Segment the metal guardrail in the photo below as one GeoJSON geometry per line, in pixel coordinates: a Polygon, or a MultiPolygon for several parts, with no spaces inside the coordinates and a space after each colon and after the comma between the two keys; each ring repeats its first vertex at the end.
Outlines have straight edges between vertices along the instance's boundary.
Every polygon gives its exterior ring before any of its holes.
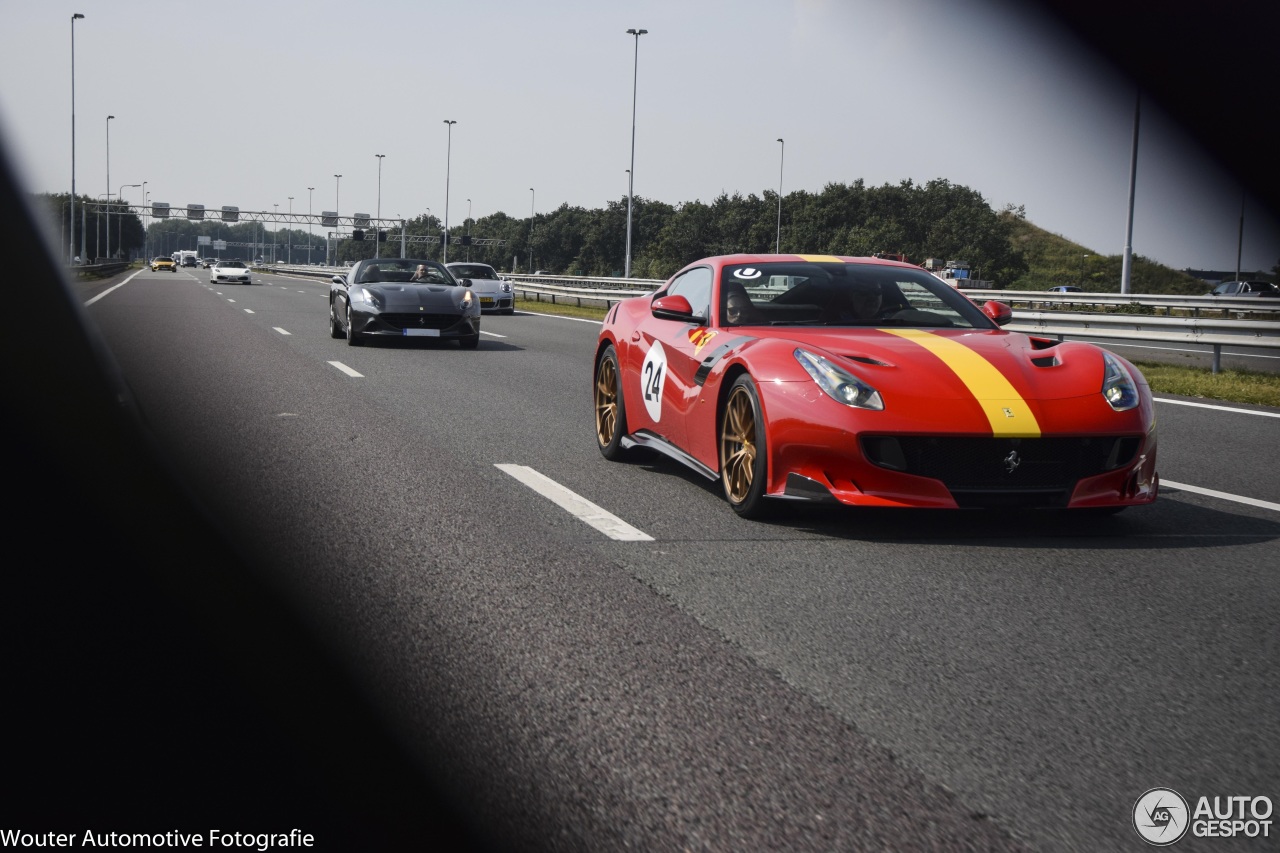
{"type": "Polygon", "coordinates": [[[1163,331],[1142,331],[1097,323],[1101,315],[1075,315],[1088,317],[1087,321],[1069,325],[1061,322],[1062,318],[1028,323],[1015,314],[1015,320],[1004,327],[1008,330],[1065,340],[1069,338],[1097,338],[1164,343],[1191,344],[1210,347],[1212,351],[1212,373],[1221,372],[1222,347],[1238,347],[1280,350],[1280,335],[1266,335],[1250,333],[1250,329],[1240,328],[1230,333],[1208,334],[1188,326],[1167,328],[1163,331]]]}
{"type": "MultiPolygon", "coordinates": [[[[1223,346],[1280,350],[1280,321],[1194,316],[1182,317],[1112,312],[1021,311],[1005,329],[1055,338],[1096,338],[1138,340],[1150,342],[1194,344],[1213,348],[1212,372],[1220,372],[1223,346]]],[[[963,290],[964,294],[978,302],[992,299],[1012,305],[1022,304],[1127,306],[1132,305],[1189,310],[1208,307],[1232,313],[1242,318],[1248,313],[1264,313],[1266,309],[1257,308],[1258,298],[1191,297],[1158,295],[1078,294],[992,290],[963,290]]],[[[666,282],[659,280],[559,276],[505,275],[518,296],[549,304],[598,305],[606,308],[623,299],[647,295],[666,282]]],[[[269,267],[282,272],[327,277],[345,272],[346,267],[286,266],[269,267]]]]}
{"type": "Polygon", "coordinates": [[[133,261],[114,261],[106,263],[75,265],[67,267],[68,272],[80,278],[97,277],[108,277],[128,269],[133,265],[133,261]]]}
{"type": "Polygon", "coordinates": [[[988,299],[998,300],[1015,307],[1020,304],[1033,306],[1038,305],[1071,307],[1096,306],[1103,308],[1149,309],[1154,313],[1161,310],[1168,317],[1176,310],[1190,313],[1195,318],[1203,311],[1219,311],[1225,316],[1265,315],[1273,314],[1280,318],[1280,299],[1266,297],[1196,296],[1162,294],[1132,295],[1101,293],[1062,293],[1037,291],[985,290],[962,289],[962,293],[979,302],[988,299]]]}

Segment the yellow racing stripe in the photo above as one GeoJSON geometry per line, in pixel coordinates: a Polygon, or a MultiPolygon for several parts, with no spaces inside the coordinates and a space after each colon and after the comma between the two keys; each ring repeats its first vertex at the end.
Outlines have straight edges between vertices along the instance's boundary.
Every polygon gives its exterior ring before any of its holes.
{"type": "Polygon", "coordinates": [[[963,382],[978,403],[989,422],[994,436],[1030,438],[1040,436],[1041,430],[1035,417],[1027,403],[997,368],[975,351],[956,341],[926,331],[909,329],[882,329],[882,331],[911,340],[933,353],[963,382]]]}
{"type": "Polygon", "coordinates": [[[796,256],[807,262],[818,263],[844,263],[843,259],[839,257],[827,255],[810,255],[802,254],[796,256]]]}

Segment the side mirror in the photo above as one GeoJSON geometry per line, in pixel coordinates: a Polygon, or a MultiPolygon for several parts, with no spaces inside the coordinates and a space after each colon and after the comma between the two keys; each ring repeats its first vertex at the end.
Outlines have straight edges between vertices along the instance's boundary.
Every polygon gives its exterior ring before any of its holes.
{"type": "Polygon", "coordinates": [[[692,308],[686,297],[677,294],[663,296],[656,299],[651,303],[651,312],[655,318],[694,323],[702,323],[706,320],[693,314],[692,308]]]}
{"type": "Polygon", "coordinates": [[[472,284],[471,279],[467,278],[463,278],[455,280],[458,287],[472,288],[472,284]]]}
{"type": "Polygon", "coordinates": [[[338,275],[334,275],[331,280],[333,284],[337,284],[342,286],[346,286],[346,280],[344,276],[338,275]]]}
{"type": "Polygon", "coordinates": [[[1002,326],[1008,324],[1012,318],[1012,310],[1009,305],[996,301],[987,301],[981,308],[982,312],[991,319],[998,325],[1002,326]]]}

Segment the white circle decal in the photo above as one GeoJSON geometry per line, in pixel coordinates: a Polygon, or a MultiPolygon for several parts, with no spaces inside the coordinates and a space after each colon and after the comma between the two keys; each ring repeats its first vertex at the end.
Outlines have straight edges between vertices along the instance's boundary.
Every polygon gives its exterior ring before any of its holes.
{"type": "Polygon", "coordinates": [[[754,268],[744,268],[733,271],[735,278],[746,280],[752,280],[760,278],[762,274],[761,270],[754,268]]]}
{"type": "Polygon", "coordinates": [[[660,422],[662,406],[662,395],[667,369],[667,359],[661,343],[655,340],[645,357],[640,376],[642,395],[646,411],[654,422],[660,422]]]}
{"type": "Polygon", "coordinates": [[[1153,788],[1144,793],[1134,804],[1132,818],[1134,828],[1144,841],[1154,846],[1168,846],[1178,841],[1186,832],[1191,818],[1185,799],[1174,790],[1166,788],[1153,788]]]}

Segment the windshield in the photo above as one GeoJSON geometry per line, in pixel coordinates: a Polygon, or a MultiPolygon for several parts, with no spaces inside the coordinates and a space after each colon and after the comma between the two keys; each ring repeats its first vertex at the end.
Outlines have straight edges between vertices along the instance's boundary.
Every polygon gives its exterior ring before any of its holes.
{"type": "Polygon", "coordinates": [[[719,307],[722,325],[794,325],[896,327],[949,327],[991,329],[995,325],[971,301],[944,282],[922,269],[866,264],[806,262],[726,266],[722,272],[719,307]]]}
{"type": "Polygon", "coordinates": [[[499,278],[496,273],[489,265],[483,265],[476,264],[472,265],[450,265],[449,269],[456,276],[461,278],[495,280],[499,278]]]}
{"type": "Polygon", "coordinates": [[[224,261],[217,265],[221,267],[236,268],[244,268],[245,266],[242,262],[233,260],[229,261],[224,261]]]}
{"type": "Polygon", "coordinates": [[[455,280],[446,268],[433,261],[418,259],[381,259],[373,262],[365,262],[358,273],[358,283],[416,283],[455,286],[455,280]]]}

